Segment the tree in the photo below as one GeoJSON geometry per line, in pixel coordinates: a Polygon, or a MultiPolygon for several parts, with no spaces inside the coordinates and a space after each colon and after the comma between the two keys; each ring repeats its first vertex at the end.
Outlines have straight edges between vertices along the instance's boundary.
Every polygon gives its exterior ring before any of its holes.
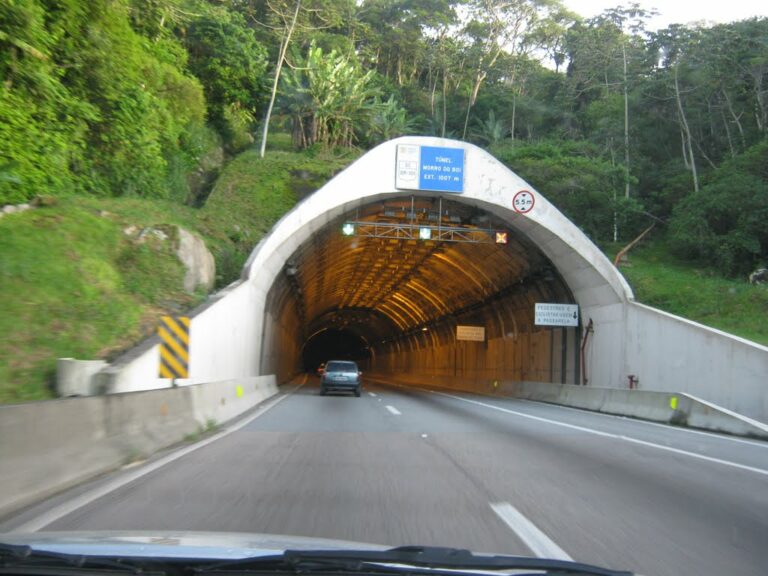
{"type": "Polygon", "coordinates": [[[759,266],[765,266],[768,253],[768,141],[764,141],[749,149],[745,154],[726,162],[712,174],[702,187],[699,194],[686,196],[675,208],[670,224],[670,236],[672,248],[682,257],[703,263],[729,275],[747,274],[759,266]]]}
{"type": "Polygon", "coordinates": [[[220,9],[211,9],[208,13],[190,23],[185,39],[189,55],[189,67],[202,83],[206,96],[209,119],[232,145],[237,141],[239,134],[251,124],[253,116],[265,100],[266,86],[267,50],[257,41],[253,32],[239,13],[220,9]]]}
{"type": "Polygon", "coordinates": [[[596,147],[589,142],[551,140],[530,144],[502,144],[491,147],[491,152],[544,195],[571,219],[589,236],[597,242],[611,240],[615,218],[632,234],[639,230],[638,217],[642,209],[635,200],[615,196],[616,187],[621,185],[623,177],[621,168],[604,158],[596,147]]]}
{"type": "Polygon", "coordinates": [[[263,30],[268,32],[267,36],[278,41],[279,48],[275,60],[271,92],[262,127],[262,136],[260,146],[260,158],[265,155],[270,122],[279,86],[283,66],[285,62],[289,47],[295,35],[310,36],[314,32],[316,42],[317,31],[338,28],[354,13],[350,2],[333,2],[326,0],[270,0],[259,6],[251,5],[247,13],[263,30]]]}
{"type": "Polygon", "coordinates": [[[408,113],[392,95],[384,102],[378,95],[368,106],[369,112],[369,117],[363,129],[367,145],[374,145],[401,136],[411,133],[416,127],[419,119],[413,117],[409,118],[408,113]]]}
{"type": "MultiPolygon", "coordinates": [[[[476,102],[479,90],[501,55],[506,52],[515,57],[523,56],[539,45],[543,39],[542,30],[548,22],[548,13],[562,6],[559,0],[470,0],[467,7],[468,15],[462,32],[468,44],[467,53],[472,64],[469,94],[462,138],[466,138],[470,113],[476,102]]],[[[503,71],[509,83],[514,84],[516,73],[516,58],[511,58],[511,67],[503,71]]]]}
{"type": "Polygon", "coordinates": [[[317,142],[329,147],[340,146],[351,146],[355,141],[355,130],[368,112],[367,105],[377,93],[373,85],[374,71],[363,72],[349,56],[337,54],[334,50],[327,54],[313,43],[308,49],[306,60],[283,75],[285,87],[282,109],[291,116],[294,145],[300,148],[307,147],[317,142]]]}
{"type": "Polygon", "coordinates": [[[688,94],[694,92],[703,79],[701,73],[703,69],[697,59],[693,58],[695,47],[701,40],[701,30],[688,28],[675,24],[664,30],[658,31],[653,38],[653,46],[662,56],[662,68],[660,78],[672,93],[680,134],[683,161],[685,166],[691,173],[694,194],[700,191],[699,172],[694,146],[698,147],[694,140],[694,134],[686,108],[686,98],[688,94]]]}
{"type": "Polygon", "coordinates": [[[615,141],[620,140],[623,154],[624,180],[624,194],[627,199],[630,195],[631,172],[630,166],[630,90],[639,78],[646,76],[650,71],[645,44],[645,23],[654,12],[642,10],[636,3],[627,8],[620,7],[607,10],[600,15],[574,26],[569,30],[566,43],[569,59],[568,74],[574,95],[585,111],[594,110],[587,114],[599,123],[597,132],[603,139],[611,157],[615,159],[615,141]],[[621,106],[617,108],[613,102],[618,94],[621,99],[621,106]],[[615,120],[622,117],[621,130],[615,120]]]}
{"type": "Polygon", "coordinates": [[[364,61],[369,61],[381,75],[400,87],[415,81],[429,65],[432,39],[438,39],[437,44],[446,37],[447,30],[457,22],[455,7],[460,0],[366,0],[361,3],[357,16],[363,26],[363,34],[358,42],[362,52],[364,61]]]}
{"type": "Polygon", "coordinates": [[[281,72],[287,50],[292,36],[295,29],[299,13],[301,9],[301,0],[296,0],[292,17],[285,21],[283,35],[280,44],[280,48],[275,69],[271,94],[264,121],[263,120],[262,137],[260,147],[260,157],[264,158],[269,127],[272,111],[276,97],[281,72]]]}

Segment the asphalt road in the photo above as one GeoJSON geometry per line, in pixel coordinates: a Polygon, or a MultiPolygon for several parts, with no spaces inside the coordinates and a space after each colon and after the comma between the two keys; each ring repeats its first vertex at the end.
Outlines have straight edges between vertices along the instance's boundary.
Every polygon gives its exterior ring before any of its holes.
{"type": "Polygon", "coordinates": [[[89,502],[88,494],[121,478],[118,474],[43,503],[0,525],[0,529],[87,530],[196,530],[260,532],[343,539],[390,545],[419,544],[464,547],[474,551],[562,557],[650,575],[768,575],[768,444],[524,401],[422,391],[368,383],[362,397],[335,395],[320,397],[315,378],[302,387],[286,387],[276,403],[244,426],[89,502]]]}

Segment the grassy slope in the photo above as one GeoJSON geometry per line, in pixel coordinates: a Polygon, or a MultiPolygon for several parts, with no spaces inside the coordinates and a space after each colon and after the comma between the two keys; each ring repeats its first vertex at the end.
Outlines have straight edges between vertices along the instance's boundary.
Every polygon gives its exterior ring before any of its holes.
{"type": "Polygon", "coordinates": [[[176,288],[183,277],[182,267],[173,255],[169,243],[153,242],[134,244],[126,239],[115,214],[103,215],[72,198],[53,206],[4,217],[0,222],[0,401],[16,401],[50,397],[50,392],[46,384],[52,381],[56,357],[107,357],[115,350],[141,337],[148,309],[161,296],[183,305],[190,299],[176,288]]]}
{"type": "Polygon", "coordinates": [[[217,259],[218,286],[227,284],[239,276],[240,267],[256,243],[303,192],[319,185],[349,162],[350,158],[316,157],[272,151],[264,162],[250,150],[229,163],[205,207],[196,209],[167,202],[134,198],[104,199],[73,197],[61,199],[56,204],[0,218],[0,403],[34,400],[52,397],[56,357],[111,358],[155,331],[158,315],[189,310],[204,299],[204,294],[187,294],[181,289],[184,270],[174,254],[173,241],[149,241],[139,244],[122,232],[126,227],[161,227],[172,233],[175,224],[202,235],[217,259]]]}
{"type": "Polygon", "coordinates": [[[217,284],[222,287],[237,278],[246,259],[259,240],[268,232],[274,223],[298,201],[321,186],[336,173],[352,161],[354,156],[317,156],[279,151],[272,152],[265,160],[259,159],[256,149],[242,154],[230,163],[217,182],[208,201],[199,214],[198,228],[207,239],[209,245],[216,256],[219,278],[217,284]]]}

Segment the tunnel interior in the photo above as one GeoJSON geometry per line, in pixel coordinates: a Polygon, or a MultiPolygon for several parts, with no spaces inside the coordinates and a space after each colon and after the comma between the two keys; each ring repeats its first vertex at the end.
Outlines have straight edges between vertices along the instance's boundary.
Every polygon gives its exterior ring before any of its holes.
{"type": "Polygon", "coordinates": [[[335,328],[322,328],[307,339],[302,346],[301,359],[302,369],[307,372],[316,371],[320,364],[326,362],[330,359],[352,360],[364,363],[370,358],[370,349],[368,344],[362,336],[350,330],[335,328]]]}
{"type": "Polygon", "coordinates": [[[319,229],[291,255],[270,290],[266,306],[272,328],[262,344],[262,373],[276,373],[285,380],[300,370],[313,371],[319,363],[334,357],[355,359],[374,372],[408,371],[455,378],[532,380],[575,383],[578,379],[578,329],[556,329],[534,326],[534,303],[574,303],[574,297],[554,265],[535,244],[504,220],[481,207],[443,194],[418,194],[385,198],[353,209],[319,229]],[[470,340],[459,327],[471,329],[470,340]]]}

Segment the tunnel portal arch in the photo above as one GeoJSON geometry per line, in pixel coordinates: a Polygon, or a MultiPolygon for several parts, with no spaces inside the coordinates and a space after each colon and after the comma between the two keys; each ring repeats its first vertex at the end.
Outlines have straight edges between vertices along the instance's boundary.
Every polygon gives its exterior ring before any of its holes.
{"type": "Polygon", "coordinates": [[[590,378],[607,386],[622,379],[624,305],[633,299],[630,287],[601,251],[571,222],[530,185],[481,148],[462,142],[438,138],[402,137],[371,150],[286,214],[254,249],[243,270],[243,279],[255,292],[263,330],[258,335],[258,372],[287,376],[299,366],[302,346],[312,334],[325,329],[344,329],[370,343],[370,358],[380,370],[415,369],[449,376],[470,363],[481,367],[482,377],[495,378],[507,375],[520,379],[555,380],[551,368],[560,360],[557,381],[579,383],[581,329],[574,329],[567,347],[568,333],[550,330],[517,342],[521,326],[531,333],[534,301],[578,303],[582,322],[600,323],[584,358],[595,368],[590,378]],[[396,230],[398,219],[412,225],[417,211],[432,228],[458,222],[467,229],[508,231],[510,244],[482,248],[408,238],[379,239],[378,245],[355,235],[346,239],[340,231],[343,223],[387,223],[396,230]],[[461,191],[420,190],[424,182],[402,186],[402,157],[422,149],[460,155],[461,191]],[[473,352],[472,345],[456,342],[456,324],[482,324],[488,332],[483,350],[473,352]],[[538,373],[529,365],[539,346],[538,373]],[[603,354],[598,364],[589,356],[595,348],[603,354]],[[510,361],[524,364],[520,370],[510,369],[510,361]],[[516,283],[526,284],[526,291],[516,290],[516,283]],[[522,194],[529,203],[516,205],[522,194]],[[354,290],[344,290],[345,282],[351,283],[354,290]],[[429,222],[429,215],[437,212],[439,217],[429,222]],[[388,251],[401,257],[395,263],[388,251]],[[343,275],[329,273],[337,267],[343,275]],[[384,255],[370,257],[375,250],[384,255]]]}

